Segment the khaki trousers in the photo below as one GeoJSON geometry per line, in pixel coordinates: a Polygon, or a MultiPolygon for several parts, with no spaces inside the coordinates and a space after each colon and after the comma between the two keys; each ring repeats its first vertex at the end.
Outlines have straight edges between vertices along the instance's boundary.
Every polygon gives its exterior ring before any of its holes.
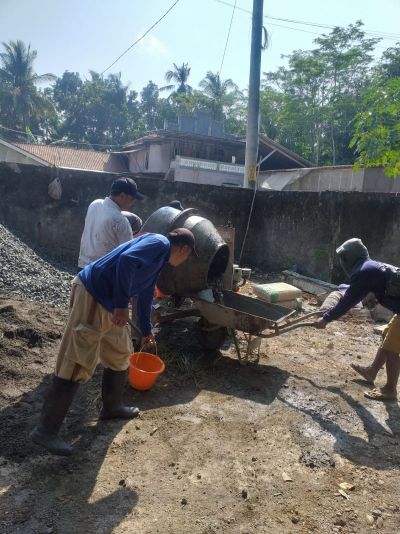
{"type": "Polygon", "coordinates": [[[382,348],[391,352],[400,353],[400,315],[396,313],[388,324],[383,333],[384,337],[381,347],[382,348]]]}
{"type": "Polygon", "coordinates": [[[65,331],[63,335],[56,364],[55,375],[61,378],[81,383],[87,382],[93,375],[99,361],[106,367],[116,371],[126,370],[129,365],[129,357],[133,350],[129,326],[118,327],[111,322],[112,315],[106,309],[96,302],[86,290],[79,278],[75,277],[72,283],[71,302],[70,313],[65,331]]]}

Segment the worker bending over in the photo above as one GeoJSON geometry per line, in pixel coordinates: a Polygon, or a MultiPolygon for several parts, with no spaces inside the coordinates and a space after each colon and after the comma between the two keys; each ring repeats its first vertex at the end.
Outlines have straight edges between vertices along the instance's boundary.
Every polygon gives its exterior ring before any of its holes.
{"type": "Polygon", "coordinates": [[[324,328],[332,321],[338,319],[366,297],[368,293],[372,292],[380,304],[396,314],[389,323],[384,333],[384,339],[377,353],[373,362],[370,366],[364,367],[354,364],[350,366],[368,382],[373,385],[379,371],[386,363],[387,383],[381,388],[375,388],[364,393],[366,397],[375,400],[397,400],[397,386],[400,370],[400,318],[399,314],[400,310],[400,269],[371,259],[367,249],[360,239],[352,238],[341,245],[336,251],[343,269],[350,278],[350,284],[344,295],[337,305],[324,313],[323,317],[314,324],[319,328],[324,328]]]}
{"type": "Polygon", "coordinates": [[[178,228],[165,237],[158,234],[146,234],[121,245],[106,255],[84,268],[72,281],[71,305],[69,319],[61,342],[53,381],[43,405],[39,423],[31,433],[32,440],[54,454],[71,455],[72,448],[58,436],[58,432],[80,384],[86,383],[92,376],[99,361],[104,367],[102,386],[103,407],[100,414],[100,419],[129,419],[138,415],[140,409],[123,405],[122,397],[132,346],[130,331],[127,325],[129,316],[128,305],[132,296],[137,296],[137,315],[144,343],[154,341],[150,317],[155,285],[160,271],[167,262],[175,267],[183,263],[192,254],[196,255],[194,236],[188,229],[178,228]]]}

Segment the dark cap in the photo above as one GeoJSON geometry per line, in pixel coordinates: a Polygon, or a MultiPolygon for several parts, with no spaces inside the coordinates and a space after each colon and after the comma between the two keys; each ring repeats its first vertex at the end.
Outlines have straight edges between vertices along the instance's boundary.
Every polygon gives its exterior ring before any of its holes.
{"type": "Polygon", "coordinates": [[[129,178],[118,178],[112,183],[111,188],[110,195],[117,195],[123,193],[127,194],[139,200],[146,198],[142,194],[138,192],[136,183],[133,179],[129,178]]]}
{"type": "Polygon", "coordinates": [[[167,234],[167,236],[170,241],[171,245],[186,245],[192,248],[192,256],[198,257],[195,247],[195,239],[193,233],[189,230],[185,228],[176,228],[167,234]]]}

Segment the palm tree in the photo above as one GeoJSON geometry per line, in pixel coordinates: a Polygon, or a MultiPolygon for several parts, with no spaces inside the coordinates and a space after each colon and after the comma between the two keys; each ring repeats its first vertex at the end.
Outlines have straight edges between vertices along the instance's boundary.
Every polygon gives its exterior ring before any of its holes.
{"type": "Polygon", "coordinates": [[[233,105],[238,90],[238,86],[231,79],[221,80],[219,73],[215,73],[208,71],[205,77],[200,81],[199,85],[203,90],[204,94],[210,99],[210,109],[215,120],[222,120],[224,115],[223,112],[225,108],[233,105]]]}
{"type": "Polygon", "coordinates": [[[11,126],[24,129],[30,126],[33,119],[38,119],[48,110],[51,105],[42,92],[38,91],[36,86],[41,83],[55,79],[55,76],[49,73],[41,75],[35,74],[33,65],[37,55],[37,50],[31,50],[30,45],[26,46],[23,41],[19,40],[2,43],[5,51],[0,54],[0,84],[1,88],[0,97],[0,109],[1,115],[7,122],[11,126]]]}
{"type": "Polygon", "coordinates": [[[181,93],[190,94],[192,91],[192,87],[187,83],[190,73],[191,69],[188,65],[188,63],[184,63],[180,66],[178,66],[173,62],[173,70],[166,71],[165,78],[167,82],[175,81],[173,82],[175,83],[161,88],[161,90],[173,90],[177,84],[176,93],[181,93]]]}

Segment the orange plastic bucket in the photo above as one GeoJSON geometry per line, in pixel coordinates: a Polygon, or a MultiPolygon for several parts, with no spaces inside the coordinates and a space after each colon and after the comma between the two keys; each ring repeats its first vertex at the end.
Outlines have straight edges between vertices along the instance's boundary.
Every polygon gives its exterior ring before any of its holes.
{"type": "Polygon", "coordinates": [[[159,357],[153,354],[144,352],[139,352],[135,353],[132,353],[130,357],[129,380],[130,383],[133,388],[143,391],[151,389],[155,382],[159,374],[161,374],[165,369],[165,364],[159,357]]]}
{"type": "Polygon", "coordinates": [[[164,300],[168,298],[168,295],[165,294],[160,291],[156,285],[155,290],[155,298],[164,300]]]}

